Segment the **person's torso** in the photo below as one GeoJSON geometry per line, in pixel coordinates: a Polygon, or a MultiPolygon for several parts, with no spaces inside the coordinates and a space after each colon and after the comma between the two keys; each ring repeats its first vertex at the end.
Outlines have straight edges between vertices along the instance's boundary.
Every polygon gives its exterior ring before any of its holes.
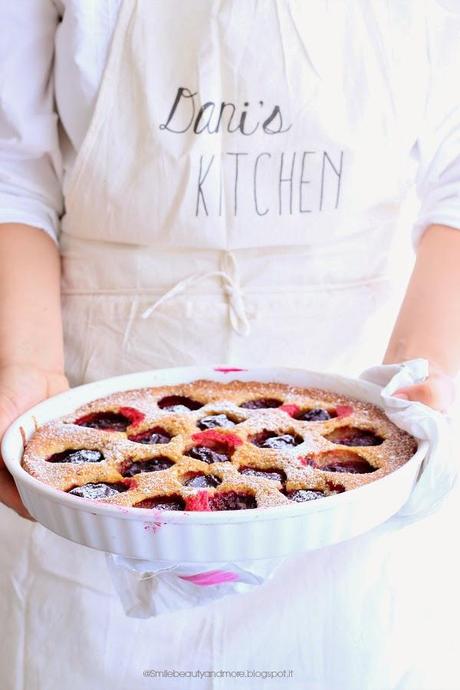
{"type": "MultiPolygon", "coordinates": [[[[138,51],[149,65],[148,126],[142,133],[145,157],[132,166],[133,185],[140,184],[139,170],[156,154],[158,165],[146,174],[159,176],[148,190],[152,200],[151,224],[159,227],[157,189],[163,205],[174,204],[180,187],[184,228],[171,239],[186,246],[191,223],[200,223],[202,247],[257,246],[268,222],[276,220],[283,231],[274,232],[268,243],[277,245],[334,242],[355,233],[359,228],[393,217],[414,173],[411,154],[421,124],[429,77],[424,19],[413,3],[362,2],[306,5],[296,0],[256,3],[226,3],[216,12],[208,0],[193,5],[156,2],[149,4],[150,27],[139,35],[138,51]],[[236,219],[248,221],[244,236],[231,230],[236,219]],[[165,184],[176,189],[165,198],[165,184]]],[[[88,12],[79,2],[66,1],[56,41],[55,78],[56,100],[63,131],[64,189],[90,125],[121,3],[101,1],[88,12]]],[[[142,98],[142,88],[134,72],[129,99],[142,98]]],[[[128,132],[127,148],[138,143],[139,133],[128,132]]],[[[131,216],[131,225],[139,226],[139,219],[131,216]]]]}
{"type": "MultiPolygon", "coordinates": [[[[66,209],[61,240],[64,263],[64,293],[85,307],[74,324],[94,322],[98,340],[105,327],[120,335],[113,349],[115,363],[128,340],[123,331],[128,321],[135,357],[127,366],[138,367],[143,331],[148,362],[157,366],[211,357],[215,361],[246,356],[280,361],[325,368],[349,361],[349,352],[379,304],[388,297],[388,259],[401,201],[411,176],[411,152],[421,122],[428,70],[423,22],[381,2],[317,3],[313,9],[298,0],[232,1],[217,4],[204,0],[192,4],[125,0],[117,17],[116,28],[91,120],[64,182],[66,209]],[[157,292],[162,306],[154,317],[168,335],[168,351],[152,358],[152,328],[140,327],[138,300],[158,304],[157,292]],[[179,325],[188,345],[187,352],[172,350],[179,325]],[[190,278],[207,281],[188,285],[186,298],[178,299],[176,288],[190,278]],[[413,49],[402,65],[398,48],[409,41],[413,49]],[[257,318],[251,339],[241,339],[250,318],[257,318]],[[225,328],[227,310],[237,338],[225,328]],[[166,304],[161,296],[173,290],[176,297],[166,304]],[[216,276],[225,281],[216,294],[216,276]],[[189,302],[199,290],[207,296],[189,302]],[[211,310],[216,320],[202,320],[211,310]]],[[[94,358],[95,349],[78,342],[76,359],[94,358]]],[[[62,32],[58,37],[56,72],[59,78],[59,48],[64,49],[62,32]]]]}

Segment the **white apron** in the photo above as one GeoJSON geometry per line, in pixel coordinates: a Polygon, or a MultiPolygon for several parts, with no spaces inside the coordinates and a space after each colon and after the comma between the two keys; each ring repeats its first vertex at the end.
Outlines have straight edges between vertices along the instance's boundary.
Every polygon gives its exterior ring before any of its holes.
{"type": "MultiPolygon", "coordinates": [[[[148,368],[207,363],[285,365],[354,374],[381,359],[394,312],[391,284],[390,245],[404,188],[402,152],[404,136],[390,98],[381,60],[360,62],[359,48],[369,38],[355,35],[356,65],[343,65],[338,23],[347,21],[343,5],[329,16],[298,1],[124,0],[92,123],[66,186],[66,214],[61,238],[67,371],[72,384],[148,368]],[[351,112],[353,85],[346,77],[354,69],[374,90],[362,113],[351,112]],[[378,159],[379,176],[370,175],[378,159]]],[[[427,595],[426,543],[435,561],[443,559],[435,518],[396,532],[387,526],[349,542],[293,559],[282,567],[271,582],[251,593],[148,620],[126,619],[111,586],[103,554],[75,545],[3,511],[1,536],[5,551],[2,590],[10,593],[0,604],[10,627],[0,643],[7,690],[41,690],[105,688],[193,689],[426,690],[454,688],[430,662],[434,631],[448,619],[427,595]],[[257,672],[243,679],[217,672],[215,677],[190,678],[195,671],[257,672]],[[182,678],[143,676],[144,670],[188,671],[182,678]]]]}

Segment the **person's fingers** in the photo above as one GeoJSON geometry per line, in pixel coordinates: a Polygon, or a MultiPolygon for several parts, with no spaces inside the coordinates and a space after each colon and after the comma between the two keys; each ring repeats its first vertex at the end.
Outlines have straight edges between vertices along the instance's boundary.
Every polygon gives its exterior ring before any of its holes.
{"type": "Polygon", "coordinates": [[[19,412],[12,398],[6,394],[5,394],[3,390],[0,394],[0,438],[6,430],[8,426],[12,423],[17,416],[18,416],[19,412]]]}
{"type": "Polygon", "coordinates": [[[22,517],[30,520],[35,521],[23,505],[15,484],[13,478],[5,468],[0,468],[0,502],[4,504],[8,507],[14,510],[22,517]]]}
{"type": "Polygon", "coordinates": [[[453,381],[446,376],[434,376],[428,378],[425,382],[402,388],[397,390],[393,395],[407,400],[420,402],[440,411],[445,411],[454,402],[455,389],[453,381]]]}
{"type": "MultiPolygon", "coordinates": [[[[13,478],[6,468],[0,453],[0,502],[17,512],[22,517],[34,521],[34,520],[23,504],[17,489],[13,478]]],[[[0,441],[9,426],[18,416],[20,412],[13,399],[3,391],[0,395],[0,441]]]]}
{"type": "MultiPolygon", "coordinates": [[[[7,395],[0,393],[0,442],[8,427],[18,415],[17,410],[12,400],[7,395]]],[[[3,461],[0,453],[0,472],[7,472],[3,461]]],[[[0,494],[0,501],[2,499],[0,494]]]]}
{"type": "MultiPolygon", "coordinates": [[[[62,392],[68,388],[67,378],[61,373],[44,372],[31,367],[15,365],[2,369],[0,373],[0,441],[10,424],[33,405],[50,396],[62,392]]],[[[23,504],[12,477],[9,473],[0,455],[0,502],[14,510],[22,517],[33,520],[23,504]]]]}

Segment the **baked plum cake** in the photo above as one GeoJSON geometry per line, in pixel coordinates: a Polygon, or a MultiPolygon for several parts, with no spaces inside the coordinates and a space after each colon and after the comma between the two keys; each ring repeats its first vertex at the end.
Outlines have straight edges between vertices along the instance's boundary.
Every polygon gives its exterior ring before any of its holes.
{"type": "Polygon", "coordinates": [[[33,434],[24,451],[23,467],[37,479],[80,500],[99,501],[126,507],[164,510],[209,511],[253,509],[316,500],[356,488],[379,479],[406,463],[417,450],[415,438],[394,425],[378,407],[321,389],[295,387],[286,384],[236,381],[226,383],[198,380],[187,384],[146,388],[113,394],[85,405],[70,415],[43,425],[33,434]]]}

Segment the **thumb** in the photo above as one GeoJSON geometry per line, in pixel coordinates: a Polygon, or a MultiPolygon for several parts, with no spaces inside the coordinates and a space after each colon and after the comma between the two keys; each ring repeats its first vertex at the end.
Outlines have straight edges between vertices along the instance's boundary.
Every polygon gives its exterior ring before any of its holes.
{"type": "Polygon", "coordinates": [[[426,381],[396,390],[393,396],[402,399],[420,402],[437,410],[444,411],[454,402],[454,383],[446,377],[431,377],[426,381]]]}

